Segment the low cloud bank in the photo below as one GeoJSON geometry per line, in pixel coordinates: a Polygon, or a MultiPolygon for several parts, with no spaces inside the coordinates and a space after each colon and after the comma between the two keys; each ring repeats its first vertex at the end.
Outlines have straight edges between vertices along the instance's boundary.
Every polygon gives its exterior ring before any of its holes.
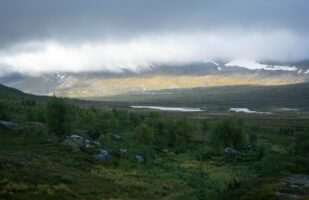
{"type": "Polygon", "coordinates": [[[219,32],[202,32],[175,34],[158,34],[141,36],[125,40],[102,40],[95,42],[83,42],[71,44],[67,43],[63,43],[55,40],[31,41],[13,46],[8,49],[0,51],[0,75],[16,72],[31,75],[38,75],[43,73],[64,72],[93,72],[100,71],[120,73],[124,70],[128,70],[138,72],[146,70],[159,64],[175,64],[179,65],[192,62],[219,59],[238,59],[255,60],[294,61],[308,59],[309,39],[305,36],[298,35],[292,32],[286,31],[278,31],[266,33],[256,32],[247,33],[240,31],[226,32],[223,31],[219,32]]]}

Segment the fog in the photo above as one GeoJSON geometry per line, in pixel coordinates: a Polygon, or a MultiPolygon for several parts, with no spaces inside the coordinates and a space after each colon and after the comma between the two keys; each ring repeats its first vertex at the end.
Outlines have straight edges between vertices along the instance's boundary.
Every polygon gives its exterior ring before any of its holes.
{"type": "Polygon", "coordinates": [[[70,72],[105,71],[121,73],[124,69],[139,72],[161,64],[174,64],[180,66],[185,63],[221,59],[229,60],[238,59],[257,61],[263,60],[282,61],[297,61],[309,59],[309,16],[308,12],[309,4],[307,0],[235,0],[231,1],[223,0],[212,1],[204,0],[173,0],[167,1],[123,0],[56,0],[52,1],[44,0],[11,0],[0,2],[0,75],[16,72],[32,75],[55,72],[70,72]]]}
{"type": "Polygon", "coordinates": [[[271,60],[292,61],[306,59],[309,48],[307,38],[287,31],[280,31],[265,33],[254,32],[248,33],[239,31],[227,32],[210,32],[208,33],[203,32],[187,33],[169,33],[157,35],[145,35],[126,40],[101,40],[94,42],[66,43],[53,40],[39,41],[32,41],[18,44],[5,51],[0,51],[0,58],[1,74],[15,72],[31,74],[37,74],[53,72],[72,72],[105,71],[121,73],[124,69],[139,72],[161,64],[169,64],[180,65],[192,62],[211,61],[209,60],[224,59],[228,60],[237,59],[247,59],[256,61],[263,60],[271,60]]]}

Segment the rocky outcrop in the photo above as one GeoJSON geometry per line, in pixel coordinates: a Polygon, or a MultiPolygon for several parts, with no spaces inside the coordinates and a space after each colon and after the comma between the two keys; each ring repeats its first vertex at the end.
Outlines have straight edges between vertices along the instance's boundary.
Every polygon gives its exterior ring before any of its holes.
{"type": "Polygon", "coordinates": [[[309,199],[309,176],[303,175],[293,175],[295,176],[290,176],[279,180],[279,185],[281,185],[281,187],[280,191],[276,193],[279,198],[282,199],[309,199]]]}
{"type": "Polygon", "coordinates": [[[23,131],[23,127],[20,125],[16,123],[8,121],[1,121],[0,119],[0,126],[1,126],[12,131],[18,132],[23,131]]]}

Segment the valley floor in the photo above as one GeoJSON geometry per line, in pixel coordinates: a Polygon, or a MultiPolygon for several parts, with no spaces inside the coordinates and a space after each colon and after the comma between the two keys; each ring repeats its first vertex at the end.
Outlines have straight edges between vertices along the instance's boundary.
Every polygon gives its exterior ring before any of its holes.
{"type": "MultiPolygon", "coordinates": [[[[192,118],[194,126],[201,122],[201,118],[208,124],[225,119],[237,118],[243,120],[245,132],[257,134],[257,151],[241,150],[234,154],[228,154],[221,150],[214,150],[208,141],[208,128],[205,133],[193,131],[194,137],[192,142],[173,148],[159,148],[159,146],[137,143],[133,132],[120,128],[98,138],[105,148],[111,152],[112,159],[107,161],[97,161],[92,158],[93,152],[73,149],[54,136],[48,134],[45,127],[39,127],[35,124],[21,122],[25,128],[23,132],[13,132],[1,127],[0,132],[0,199],[159,199],[272,199],[309,199],[309,186],[299,185],[293,188],[288,184],[282,184],[287,177],[292,177],[296,174],[309,174],[308,155],[294,154],[295,134],[307,130],[309,120],[307,116],[284,115],[268,116],[226,113],[221,114],[193,113],[160,113],[163,120],[188,117],[192,118]],[[145,163],[139,163],[134,160],[135,154],[142,154],[146,161],[145,163]],[[122,156],[116,153],[121,148],[128,148],[128,155],[122,156]],[[113,134],[120,134],[123,140],[113,140],[113,134]]],[[[137,112],[141,114],[149,114],[149,111],[137,112]]]]}

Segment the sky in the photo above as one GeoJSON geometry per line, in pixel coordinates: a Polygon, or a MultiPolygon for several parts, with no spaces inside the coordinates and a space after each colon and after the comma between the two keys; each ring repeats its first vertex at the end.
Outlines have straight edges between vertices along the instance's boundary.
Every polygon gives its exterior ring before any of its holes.
{"type": "Polygon", "coordinates": [[[119,73],[124,69],[138,72],[158,64],[181,64],[193,62],[221,59],[232,60],[236,59],[286,61],[297,61],[309,59],[309,0],[189,0],[61,0],[0,0],[0,74],[6,74],[14,72],[34,74],[57,72],[111,71],[119,73]]]}

